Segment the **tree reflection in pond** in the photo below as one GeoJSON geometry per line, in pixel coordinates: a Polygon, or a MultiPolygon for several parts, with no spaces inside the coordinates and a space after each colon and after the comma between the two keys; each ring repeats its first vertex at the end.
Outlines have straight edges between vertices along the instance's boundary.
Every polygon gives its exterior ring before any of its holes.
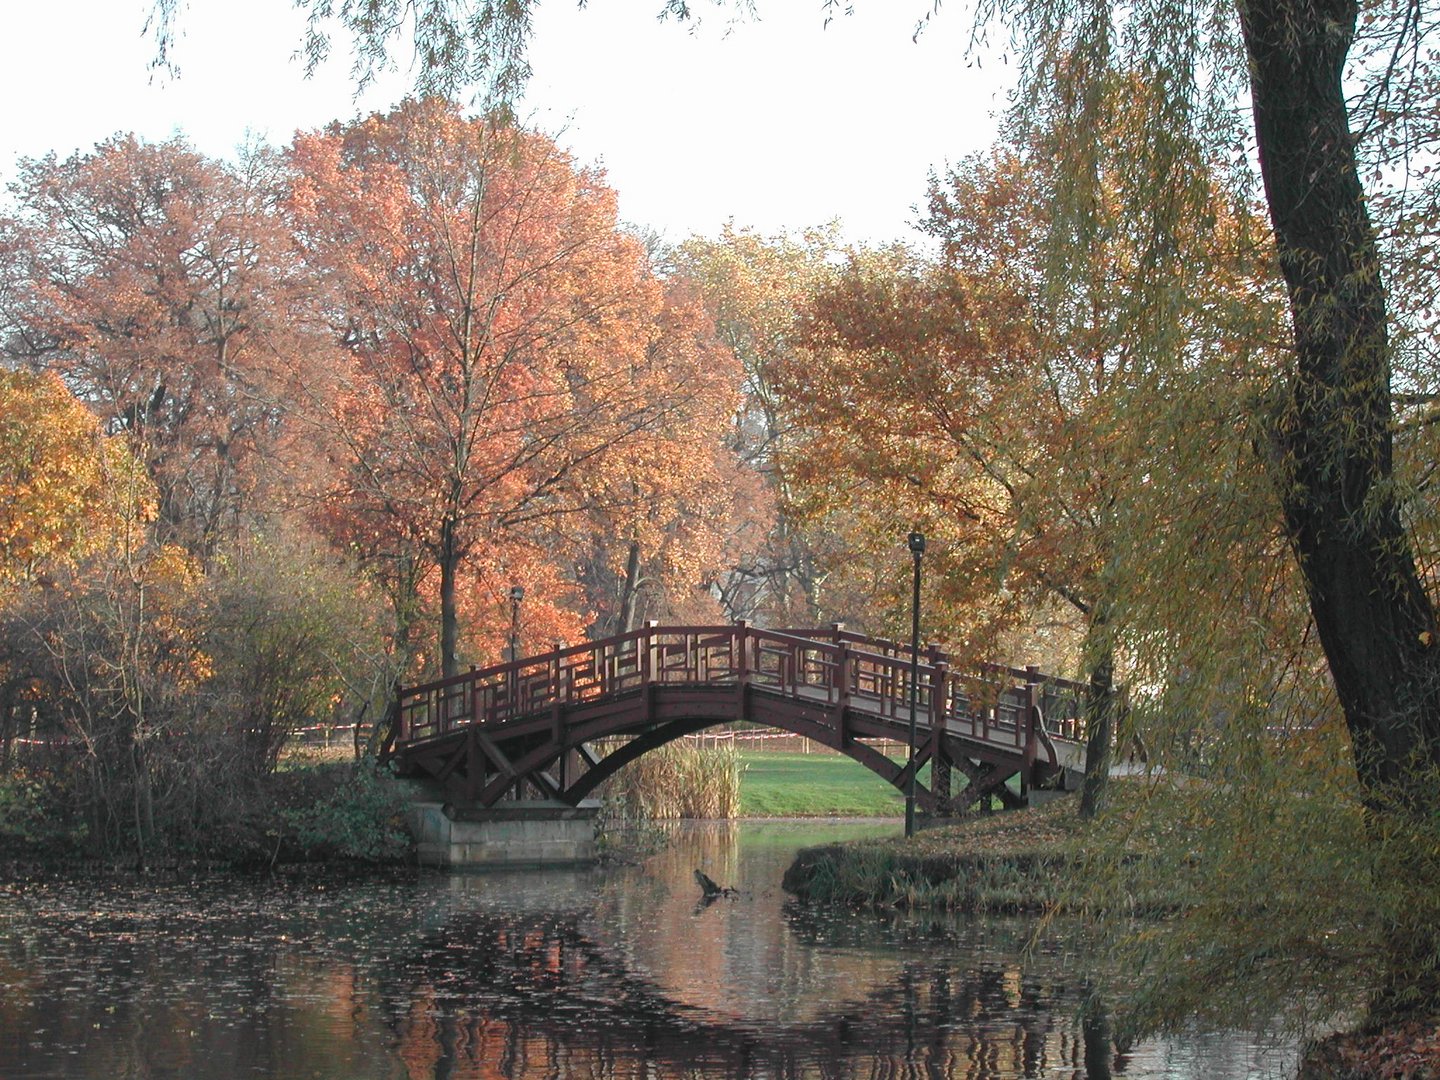
{"type": "Polygon", "coordinates": [[[777,884],[796,847],[819,839],[812,828],[749,826],[692,830],[643,867],[601,872],[488,874],[343,884],[238,882],[160,887],[33,885],[0,891],[0,1076],[13,1080],[47,1077],[145,1077],[488,1078],[864,1078],[1173,1077],[1177,1080],[1283,1075],[1286,1055],[1265,1057],[1244,1037],[1220,1035],[1145,1044],[1120,1058],[1106,1045],[1102,1011],[1080,1023],[1087,974],[1058,936],[1026,954],[1030,924],[1011,920],[917,920],[790,906],[777,884]],[[740,894],[700,907],[695,868],[740,894]]]}
{"type": "Polygon", "coordinates": [[[919,1075],[961,1078],[1069,1075],[1083,1067],[1083,1053],[1070,1020],[1080,1000],[1072,984],[1024,976],[1016,962],[980,966],[958,972],[950,957],[903,961],[835,1007],[816,1006],[804,1020],[743,1020],[672,1000],[652,980],[629,969],[572,920],[523,920],[477,913],[446,928],[446,938],[427,941],[413,959],[386,973],[383,996],[395,1006],[402,1055],[408,1063],[436,1063],[449,1056],[456,1075],[541,1077],[558,1075],[716,1077],[906,1075],[906,1068],[920,1069],[919,1075]]]}

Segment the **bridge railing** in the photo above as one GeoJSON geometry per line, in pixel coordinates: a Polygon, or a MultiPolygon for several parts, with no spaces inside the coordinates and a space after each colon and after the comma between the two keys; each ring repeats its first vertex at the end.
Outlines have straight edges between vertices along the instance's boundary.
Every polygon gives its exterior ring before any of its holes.
{"type": "Polygon", "coordinates": [[[471,724],[502,724],[556,705],[568,705],[638,690],[651,683],[693,683],[720,684],[737,681],[743,668],[744,627],[725,626],[665,628],[649,626],[603,640],[555,649],[541,655],[485,667],[400,691],[397,742],[416,743],[443,736],[471,724]]]}
{"type": "MultiPolygon", "coordinates": [[[[1028,686],[1039,684],[1038,704],[1048,734],[1072,740],[1082,737],[1084,705],[1088,687],[1083,683],[1045,674],[1035,667],[1018,668],[994,664],[982,664],[973,672],[959,672],[953,656],[942,647],[928,642],[921,650],[920,696],[929,694],[928,685],[936,680],[940,665],[948,665],[951,672],[944,713],[960,725],[973,724],[977,733],[989,733],[985,712],[989,710],[992,720],[1006,728],[1013,728],[1019,711],[1030,706],[1028,686]]],[[[827,627],[807,630],[787,629],[775,633],[846,645],[869,656],[878,656],[909,664],[910,644],[869,636],[845,629],[844,624],[836,623],[827,627]]],[[[904,685],[909,675],[902,675],[894,681],[904,685]]]]}
{"type": "MultiPolygon", "coordinates": [[[[794,698],[834,707],[845,706],[903,724],[909,717],[911,676],[908,648],[894,642],[869,638],[833,627],[828,630],[763,630],[740,624],[693,627],[664,627],[651,624],[631,632],[461,674],[400,691],[396,743],[413,744],[440,737],[472,724],[499,725],[552,708],[640,690],[651,683],[723,686],[746,683],[794,698]]],[[[1077,737],[1084,685],[1041,675],[1038,670],[985,665],[976,671],[952,672],[944,653],[930,646],[915,673],[916,715],[928,728],[939,722],[954,734],[1024,749],[1037,732],[1064,738],[1077,737]]]]}

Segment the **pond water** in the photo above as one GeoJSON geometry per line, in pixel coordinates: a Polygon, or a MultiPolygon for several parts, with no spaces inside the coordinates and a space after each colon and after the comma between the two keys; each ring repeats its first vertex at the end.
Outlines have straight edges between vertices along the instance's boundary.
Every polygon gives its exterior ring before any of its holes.
{"type": "Polygon", "coordinates": [[[339,884],[300,879],[144,884],[30,884],[0,888],[0,1078],[44,1078],[475,1078],[515,1080],[718,1078],[918,1078],[1123,1077],[1219,1080],[1284,1076],[1293,1069],[1293,1051],[1232,1032],[1150,1041],[1117,1056],[1076,1019],[1087,972],[1060,942],[1021,956],[1031,928],[1024,920],[907,918],[796,907],[778,885],[797,847],[872,832],[895,833],[896,825],[745,823],[683,829],[667,849],[639,866],[598,870],[506,872],[339,884]],[[739,893],[705,905],[694,876],[696,868],[739,893]]]}

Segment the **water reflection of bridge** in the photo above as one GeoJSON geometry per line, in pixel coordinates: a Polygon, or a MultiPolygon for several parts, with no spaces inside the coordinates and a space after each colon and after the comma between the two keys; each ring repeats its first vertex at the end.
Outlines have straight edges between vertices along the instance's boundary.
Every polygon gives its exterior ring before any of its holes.
{"type": "MultiPolygon", "coordinates": [[[[414,1076],[670,1078],[824,1077],[828,1078],[929,1077],[963,1080],[1024,1076],[1085,1076],[1087,1051],[1084,1030],[1069,1022],[1079,1009],[1083,987],[1058,964],[1042,978],[1022,970],[1017,960],[956,967],[954,941],[931,940],[928,952],[899,963],[894,977],[866,986],[861,996],[801,1021],[753,1023],[674,1003],[645,975],[632,971],[570,917],[530,918],[473,912],[387,972],[386,1000],[403,1003],[393,1017],[402,1056],[414,1076]]],[[[1097,1054],[1108,1056],[1109,1047],[1090,1047],[1092,1067],[1097,1054]]],[[[824,932],[801,926],[798,934],[824,932]]]]}
{"type": "MultiPolygon", "coordinates": [[[[506,798],[544,798],[576,804],[627,763],[665,743],[714,725],[745,721],[801,735],[848,755],[903,791],[910,782],[910,768],[886,755],[879,746],[907,739],[912,698],[911,664],[905,647],[841,629],[773,631],[740,625],[703,627],[648,627],[615,637],[469,672],[400,692],[386,754],[406,773],[438,780],[452,804],[490,806],[506,798]]],[[[917,736],[916,772],[928,765],[930,782],[916,784],[918,806],[935,815],[957,812],[995,795],[1008,804],[1022,803],[1031,787],[1057,786],[1084,767],[1084,747],[1078,736],[1085,686],[1026,669],[984,665],[972,671],[953,671],[945,654],[932,646],[918,665],[913,683],[917,736]],[[953,791],[955,772],[965,784],[953,791]]]]}

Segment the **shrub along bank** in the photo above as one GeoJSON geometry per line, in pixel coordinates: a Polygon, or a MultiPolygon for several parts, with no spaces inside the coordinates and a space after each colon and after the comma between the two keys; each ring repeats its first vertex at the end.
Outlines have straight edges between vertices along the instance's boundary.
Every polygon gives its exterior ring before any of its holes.
{"type": "Polygon", "coordinates": [[[202,863],[262,867],[295,862],[340,861],[383,864],[407,861],[411,844],[404,825],[405,796],[399,787],[375,771],[373,761],[301,761],[285,763],[273,773],[239,780],[225,794],[225,812],[207,814],[205,829],[190,830],[183,839],[163,848],[97,853],[87,839],[85,817],[72,809],[63,777],[40,769],[15,768],[0,776],[0,862],[14,868],[102,867],[143,870],[202,863]]]}
{"type": "Polygon", "coordinates": [[[679,739],[644,754],[605,783],[599,792],[613,816],[623,819],[646,820],[702,819],[729,819],[739,814],[742,767],[739,754],[733,744],[707,747],[679,739]]]}

